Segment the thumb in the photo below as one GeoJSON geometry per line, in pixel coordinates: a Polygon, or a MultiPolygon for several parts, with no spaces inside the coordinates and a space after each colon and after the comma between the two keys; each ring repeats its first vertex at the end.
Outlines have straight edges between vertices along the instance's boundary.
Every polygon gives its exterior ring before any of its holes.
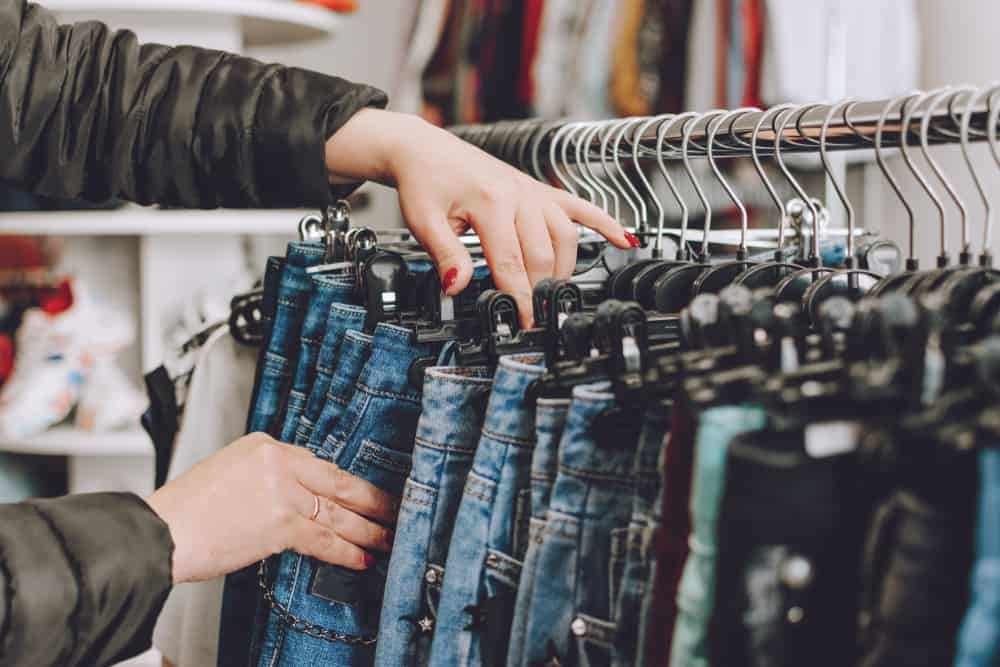
{"type": "Polygon", "coordinates": [[[411,218],[407,216],[408,227],[415,238],[430,255],[434,262],[440,279],[443,291],[450,296],[454,296],[466,288],[471,280],[473,270],[471,256],[444,216],[436,212],[425,212],[411,218]]]}

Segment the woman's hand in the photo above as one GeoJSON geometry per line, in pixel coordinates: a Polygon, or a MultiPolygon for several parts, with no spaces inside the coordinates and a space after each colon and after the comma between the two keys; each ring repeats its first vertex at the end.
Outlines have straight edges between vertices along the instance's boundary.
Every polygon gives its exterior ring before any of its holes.
{"type": "Polygon", "coordinates": [[[332,183],[371,180],[398,188],[402,211],[410,230],[434,260],[446,293],[454,295],[466,288],[472,276],[472,261],[457,236],[471,227],[479,236],[497,288],[516,297],[523,325],[528,326],[532,320],[531,287],[545,277],[569,278],[575,266],[578,234],[575,222],[599,232],[619,248],[638,247],[639,241],[598,208],[566,192],[543,184],[449,133],[414,116],[370,109],[357,113],[326,144],[326,162],[332,183]]]}
{"type": "Polygon", "coordinates": [[[252,434],[238,440],[155,492],[146,502],[167,523],[174,541],[173,574],[175,583],[203,580],[226,574],[287,549],[335,564],[358,570],[369,568],[375,559],[367,551],[389,552],[394,537],[392,530],[383,526],[394,524],[399,502],[382,490],[318,458],[305,449],[277,442],[265,434],[252,434]],[[320,513],[311,521],[318,497],[320,513]]]}

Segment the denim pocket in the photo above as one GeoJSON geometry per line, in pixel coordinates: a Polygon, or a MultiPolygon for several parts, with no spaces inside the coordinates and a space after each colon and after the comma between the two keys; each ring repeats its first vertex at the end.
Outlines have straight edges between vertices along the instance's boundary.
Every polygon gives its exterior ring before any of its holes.
{"type": "Polygon", "coordinates": [[[408,452],[402,452],[380,444],[368,439],[363,439],[360,449],[348,468],[348,472],[364,479],[378,487],[393,494],[400,493],[411,468],[412,462],[412,455],[408,452]]]}
{"type": "Polygon", "coordinates": [[[481,635],[480,648],[483,667],[504,667],[507,661],[507,654],[516,600],[517,585],[520,579],[522,563],[499,551],[489,549],[484,564],[484,595],[478,606],[479,617],[473,621],[479,628],[481,635]]]}

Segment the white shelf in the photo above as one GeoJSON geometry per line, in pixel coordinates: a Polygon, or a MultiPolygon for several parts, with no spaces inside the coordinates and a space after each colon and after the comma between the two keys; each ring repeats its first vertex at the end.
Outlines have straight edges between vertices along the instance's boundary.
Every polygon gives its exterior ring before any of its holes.
{"type": "Polygon", "coordinates": [[[58,426],[32,438],[7,440],[0,437],[0,451],[27,454],[67,456],[151,456],[154,451],[152,443],[147,433],[140,429],[119,432],[97,433],[79,430],[71,426],[58,426]]]}
{"type": "Polygon", "coordinates": [[[0,235],[115,236],[221,235],[262,234],[284,235],[290,238],[297,237],[299,220],[306,214],[318,214],[318,210],[292,209],[257,210],[217,209],[213,210],[163,209],[127,205],[117,210],[0,213],[0,235]]]}
{"type": "Polygon", "coordinates": [[[197,21],[199,16],[218,16],[239,18],[242,28],[244,47],[275,46],[329,37],[335,33],[341,20],[336,13],[325,8],[290,0],[140,0],[47,0],[45,7],[61,15],[88,15],[94,17],[113,13],[117,17],[138,16],[159,13],[169,13],[175,15],[191,14],[191,21],[197,21]]]}

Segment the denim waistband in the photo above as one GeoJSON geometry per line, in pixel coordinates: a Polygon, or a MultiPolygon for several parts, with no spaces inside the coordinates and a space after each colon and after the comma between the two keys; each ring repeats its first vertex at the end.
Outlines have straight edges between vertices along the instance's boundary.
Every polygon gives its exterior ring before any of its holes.
{"type": "Polygon", "coordinates": [[[501,357],[494,379],[493,389],[489,399],[483,432],[494,439],[512,444],[532,447],[535,441],[534,419],[525,419],[524,410],[528,385],[544,373],[543,354],[519,354],[501,357]]]}
{"type": "MultiPolygon", "coordinates": [[[[616,398],[608,381],[575,387],[573,391],[571,404],[559,451],[559,474],[596,481],[600,480],[632,485],[634,458],[640,424],[632,421],[621,423],[629,428],[627,433],[606,427],[598,428],[600,420],[611,414],[611,410],[616,407],[616,398]]],[[[637,414],[634,419],[642,419],[637,414]]]]}
{"type": "Polygon", "coordinates": [[[324,275],[310,277],[311,282],[308,307],[303,323],[301,335],[303,342],[312,343],[318,343],[323,335],[330,318],[330,309],[333,303],[347,302],[351,299],[353,292],[353,283],[342,279],[324,275]]]}
{"type": "Polygon", "coordinates": [[[484,367],[432,367],[426,371],[423,389],[422,412],[427,415],[433,415],[434,419],[420,419],[416,440],[421,445],[438,449],[468,452],[473,452],[480,433],[493,380],[491,369],[484,367]]]}
{"type": "Polygon", "coordinates": [[[324,252],[322,246],[310,243],[294,242],[288,245],[287,253],[285,258],[278,298],[281,305],[298,309],[304,308],[311,288],[311,278],[305,270],[322,262],[324,252]]]}
{"type": "Polygon", "coordinates": [[[317,371],[321,373],[332,374],[337,360],[337,355],[349,331],[359,332],[363,327],[367,312],[364,308],[343,303],[336,302],[330,307],[320,353],[317,362],[317,371]]]}
{"type": "Polygon", "coordinates": [[[415,359],[429,354],[432,346],[413,343],[411,330],[384,322],[377,325],[371,339],[372,352],[357,381],[357,386],[372,394],[412,401],[419,403],[421,399],[420,388],[412,385],[409,376],[409,366],[415,359]]]}

